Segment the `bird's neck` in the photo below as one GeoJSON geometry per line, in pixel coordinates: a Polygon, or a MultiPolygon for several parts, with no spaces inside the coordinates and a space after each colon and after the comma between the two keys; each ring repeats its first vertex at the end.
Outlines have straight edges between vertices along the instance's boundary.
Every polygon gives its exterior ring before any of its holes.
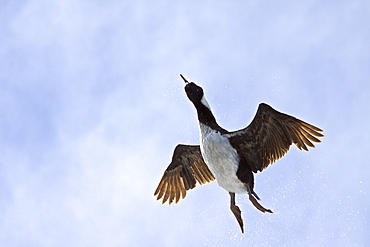
{"type": "Polygon", "coordinates": [[[225,133],[227,133],[227,131],[222,128],[218,125],[214,116],[207,101],[206,102],[205,98],[201,98],[203,99],[199,102],[194,104],[196,108],[198,117],[198,121],[203,124],[208,126],[212,129],[218,131],[219,131],[224,134],[225,133]]]}

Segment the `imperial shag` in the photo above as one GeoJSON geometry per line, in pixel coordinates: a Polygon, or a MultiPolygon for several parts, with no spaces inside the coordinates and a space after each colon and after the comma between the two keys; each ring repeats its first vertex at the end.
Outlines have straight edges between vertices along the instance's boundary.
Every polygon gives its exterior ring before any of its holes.
{"type": "Polygon", "coordinates": [[[265,103],[261,103],[253,120],[246,128],[236,131],[230,132],[219,126],[204,95],[203,89],[193,82],[189,82],[180,74],[186,84],[185,88],[186,94],[197,110],[200,130],[200,145],[177,145],[173,153],[172,161],[166,170],[155,192],[158,201],[163,197],[162,203],[169,202],[177,202],[186,196],[186,191],[195,187],[197,180],[200,185],[216,180],[221,187],[230,193],[231,203],[230,208],[244,233],[243,222],[240,209],[235,203],[235,193],[248,193],[250,202],[260,211],[272,213],[272,211],[263,207],[258,203],[259,198],[254,191],[254,173],[261,171],[285,155],[293,143],[301,150],[309,151],[307,147],[315,147],[312,142],[321,142],[317,137],[324,137],[321,129],[289,115],[277,111],[265,103]]]}

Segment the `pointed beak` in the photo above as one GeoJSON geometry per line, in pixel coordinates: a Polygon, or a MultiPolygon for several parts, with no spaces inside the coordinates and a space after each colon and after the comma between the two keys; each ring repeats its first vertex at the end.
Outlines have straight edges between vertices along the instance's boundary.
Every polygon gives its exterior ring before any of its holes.
{"type": "Polygon", "coordinates": [[[190,82],[188,81],[184,78],[182,74],[180,74],[181,78],[183,79],[186,84],[190,82]]]}

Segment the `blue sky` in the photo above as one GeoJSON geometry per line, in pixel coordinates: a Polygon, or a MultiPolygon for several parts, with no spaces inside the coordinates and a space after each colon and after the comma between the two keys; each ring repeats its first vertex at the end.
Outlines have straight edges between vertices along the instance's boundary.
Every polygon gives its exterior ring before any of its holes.
{"type": "Polygon", "coordinates": [[[370,5],[368,1],[232,1],[120,1],[1,1],[0,6],[0,240],[0,246],[289,246],[369,246],[370,192],[369,172],[370,60],[370,5]],[[323,142],[309,152],[302,152],[293,146],[287,156],[256,176],[255,190],[262,199],[262,205],[273,210],[275,214],[262,214],[253,207],[245,195],[236,196],[245,222],[245,235],[241,234],[237,223],[229,209],[229,195],[214,183],[195,188],[177,205],[163,205],[154,198],[153,193],[178,143],[199,144],[199,135],[195,111],[184,92],[180,74],[202,86],[220,125],[229,130],[244,128],[252,119],[260,102],[266,102],[278,110],[295,116],[326,130],[323,142]]]}

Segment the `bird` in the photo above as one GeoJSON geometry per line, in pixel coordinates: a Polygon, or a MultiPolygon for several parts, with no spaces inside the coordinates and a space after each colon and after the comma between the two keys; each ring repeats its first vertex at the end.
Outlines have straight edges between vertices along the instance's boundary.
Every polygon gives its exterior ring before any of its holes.
{"type": "Polygon", "coordinates": [[[283,157],[289,150],[291,145],[295,144],[298,149],[308,151],[308,147],[315,147],[314,143],[322,142],[318,138],[323,137],[323,130],[299,119],[276,110],[266,103],[260,103],[258,107],[257,112],[252,121],[247,127],[236,131],[229,131],[219,126],[205,97],[204,90],[194,82],[190,82],[181,74],[180,76],[185,83],[185,93],[196,109],[200,132],[200,145],[191,145],[179,144],[175,147],[171,162],[165,171],[154,194],[158,200],[162,199],[162,203],[178,203],[180,199],[184,199],[188,190],[195,188],[197,182],[201,185],[217,180],[219,186],[228,192],[230,196],[230,209],[234,215],[243,233],[244,233],[244,225],[240,209],[235,203],[235,194],[248,194],[249,199],[256,209],[264,213],[272,213],[271,209],[267,209],[258,202],[260,198],[254,191],[254,173],[260,172],[283,157]]]}

